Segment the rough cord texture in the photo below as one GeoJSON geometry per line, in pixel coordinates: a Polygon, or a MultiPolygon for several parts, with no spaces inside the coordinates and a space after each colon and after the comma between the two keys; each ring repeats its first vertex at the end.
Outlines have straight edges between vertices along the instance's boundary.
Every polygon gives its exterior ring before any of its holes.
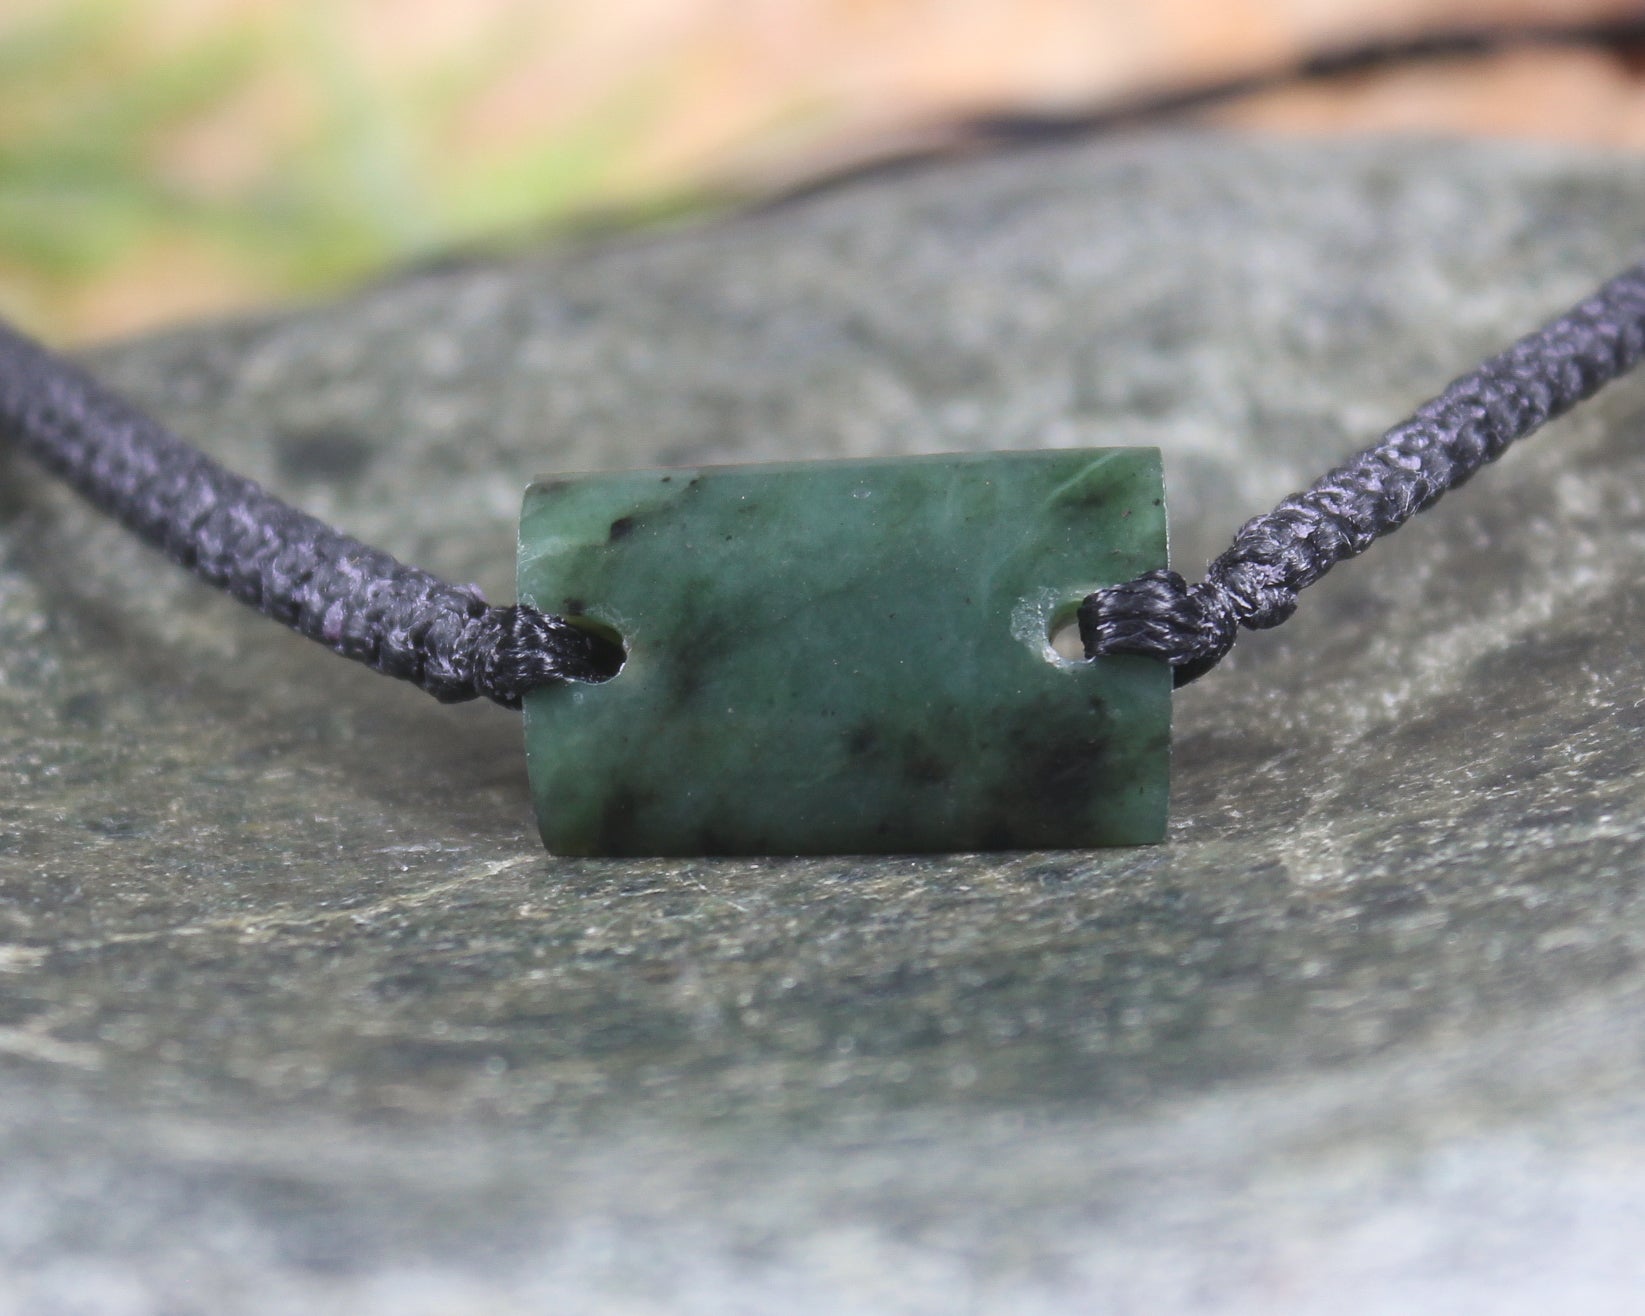
{"type": "Polygon", "coordinates": [[[1193,585],[1167,569],[1091,594],[1080,608],[1080,628],[1087,655],[1137,654],[1163,658],[1174,666],[1179,687],[1213,668],[1232,647],[1240,626],[1258,630],[1280,624],[1293,614],[1301,590],[1438,500],[1522,438],[1639,364],[1645,353],[1645,270],[1645,263],[1624,272],[1578,306],[1456,381],[1380,441],[1240,530],[1231,547],[1211,564],[1204,580],[1193,585]]]}
{"type": "Polygon", "coordinates": [[[600,680],[611,675],[619,658],[605,642],[561,619],[522,606],[491,608],[474,588],[456,587],[394,559],[277,500],[253,482],[223,469],[66,361],[0,323],[0,434],[72,486],[87,500],[201,578],[311,639],[385,674],[412,682],[445,703],[486,697],[513,709],[533,686],[564,680],[600,680]]]}

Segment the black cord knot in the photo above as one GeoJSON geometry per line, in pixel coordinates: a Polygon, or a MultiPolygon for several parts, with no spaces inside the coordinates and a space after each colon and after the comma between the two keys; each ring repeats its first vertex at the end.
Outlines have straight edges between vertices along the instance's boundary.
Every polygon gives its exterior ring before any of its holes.
{"type": "Polygon", "coordinates": [[[472,692],[511,709],[519,709],[525,694],[535,687],[567,681],[602,682],[616,676],[626,657],[621,647],[599,635],[557,616],[544,614],[526,605],[484,609],[466,628],[462,644],[467,680],[472,692]]]}
{"type": "Polygon", "coordinates": [[[1240,621],[1228,595],[1210,583],[1190,584],[1177,572],[1163,569],[1147,573],[1131,581],[1096,591],[1084,600],[1078,614],[1081,638],[1088,658],[1124,654],[1162,659],[1173,666],[1176,686],[1185,685],[1216,665],[1233,645],[1240,621]]]}

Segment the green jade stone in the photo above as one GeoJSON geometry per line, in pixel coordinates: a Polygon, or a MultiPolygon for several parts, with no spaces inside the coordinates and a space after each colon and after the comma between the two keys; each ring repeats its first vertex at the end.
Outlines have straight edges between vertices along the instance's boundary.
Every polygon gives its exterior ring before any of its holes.
{"type": "Polygon", "coordinates": [[[533,606],[621,636],[628,658],[611,681],[540,688],[524,704],[528,762],[540,829],[549,850],[567,856],[896,853],[1091,847],[1161,841],[1167,812],[1171,675],[1166,664],[1136,657],[1067,660],[1051,644],[1087,592],[1166,565],[1162,472],[1157,449],[1094,449],[776,464],[544,478],[527,492],[520,535],[519,596],[533,606]]]}

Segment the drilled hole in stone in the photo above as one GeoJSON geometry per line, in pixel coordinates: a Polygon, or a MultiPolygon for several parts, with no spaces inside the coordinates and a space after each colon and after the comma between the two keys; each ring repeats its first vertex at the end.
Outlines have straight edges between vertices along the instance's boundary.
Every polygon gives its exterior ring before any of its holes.
{"type": "Polygon", "coordinates": [[[1056,610],[1051,618],[1047,634],[1048,644],[1058,660],[1068,662],[1085,661],[1084,645],[1080,633],[1078,619],[1079,601],[1074,601],[1056,610]]]}
{"type": "Polygon", "coordinates": [[[567,616],[565,620],[570,624],[592,635],[600,642],[596,656],[601,672],[588,683],[602,684],[615,678],[625,667],[628,657],[628,647],[621,633],[608,624],[586,616],[567,616]]]}

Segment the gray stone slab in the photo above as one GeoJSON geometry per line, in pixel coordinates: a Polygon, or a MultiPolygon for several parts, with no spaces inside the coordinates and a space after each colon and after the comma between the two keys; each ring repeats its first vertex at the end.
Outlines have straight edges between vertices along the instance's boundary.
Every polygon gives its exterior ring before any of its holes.
{"type": "MultiPolygon", "coordinates": [[[[940,1312],[1625,1312],[1645,1275],[1644,963],[1645,380],[1609,392],[1311,593],[1289,627],[1245,640],[1225,669],[1180,695],[1170,842],[1143,850],[908,860],[553,861],[537,849],[514,717],[494,708],[438,708],[218,600],[0,454],[0,1310],[79,1313],[940,1312]]],[[[1191,571],[1251,516],[1637,254],[1645,165],[1616,156],[1465,144],[1315,144],[1153,136],[935,168],[695,231],[403,278],[340,302],[106,349],[96,367],[227,462],[393,551],[507,597],[519,491],[542,471],[837,455],[1142,443],[1165,450],[1178,562],[1191,571]]]]}

